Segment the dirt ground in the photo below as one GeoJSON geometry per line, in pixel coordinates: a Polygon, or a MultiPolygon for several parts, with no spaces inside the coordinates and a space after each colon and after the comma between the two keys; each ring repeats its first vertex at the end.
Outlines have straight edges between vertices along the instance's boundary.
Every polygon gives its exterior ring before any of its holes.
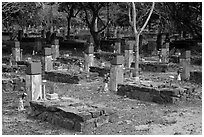
{"type": "MultiPolygon", "coordinates": [[[[99,77],[98,80],[89,82],[83,81],[78,84],[56,83],[57,87],[56,91],[57,91],[60,97],[65,96],[77,98],[85,101],[89,101],[99,103],[104,105],[108,107],[112,107],[117,110],[119,117],[118,121],[115,123],[111,123],[105,124],[98,128],[92,129],[86,132],[82,133],[70,131],[50,124],[42,121],[30,118],[27,114],[30,108],[26,108],[26,111],[22,112],[17,112],[18,94],[25,92],[23,91],[8,89],[2,91],[2,134],[5,135],[76,135],[80,134],[87,135],[114,135],[118,134],[123,135],[188,135],[202,135],[202,85],[193,83],[186,82],[176,83],[176,84],[192,86],[196,89],[193,95],[188,101],[173,105],[159,104],[131,99],[119,96],[114,93],[110,92],[105,93],[100,91],[99,89],[102,84],[102,78],[99,77]]],[[[157,81],[170,80],[169,76],[176,73],[156,73],[144,72],[140,75],[142,79],[149,79],[153,81],[157,81]]],[[[49,81],[47,84],[48,87],[52,87],[53,82],[49,81]]]]}

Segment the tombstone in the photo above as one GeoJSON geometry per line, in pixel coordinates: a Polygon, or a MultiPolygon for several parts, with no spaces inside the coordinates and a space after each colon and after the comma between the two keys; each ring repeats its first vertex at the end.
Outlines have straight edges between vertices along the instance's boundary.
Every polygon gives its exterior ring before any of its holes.
{"type": "Polygon", "coordinates": [[[43,30],[45,29],[41,30],[41,36],[42,38],[46,38],[45,34],[45,30],[43,30]]]}
{"type": "Polygon", "coordinates": [[[182,68],[181,78],[182,82],[184,80],[189,80],[190,76],[190,61],[191,51],[186,51],[182,53],[180,57],[180,65],[181,65],[183,69],[182,68]]]}
{"type": "Polygon", "coordinates": [[[42,44],[40,38],[35,38],[35,45],[37,52],[42,51],[42,44]]]}
{"type": "Polygon", "coordinates": [[[51,49],[52,55],[53,60],[56,60],[59,56],[59,40],[58,39],[54,39],[56,40],[52,41],[51,49]]]}
{"type": "Polygon", "coordinates": [[[190,66],[191,56],[191,51],[189,50],[182,52],[180,56],[180,59],[185,59],[188,63],[190,66]]]}
{"type": "Polygon", "coordinates": [[[46,98],[46,83],[47,81],[46,80],[42,80],[42,99],[45,100],[46,98]]]}
{"type": "Polygon", "coordinates": [[[23,30],[18,30],[18,41],[21,41],[23,37],[23,30]]]}
{"type": "Polygon", "coordinates": [[[39,62],[33,62],[29,63],[27,68],[26,71],[26,91],[28,96],[28,100],[27,100],[29,104],[29,101],[35,101],[39,99],[42,99],[42,86],[41,77],[42,79],[41,72],[41,63],[39,62]]]}
{"type": "Polygon", "coordinates": [[[164,63],[168,63],[169,61],[169,43],[168,42],[164,44],[161,49],[161,62],[164,63]]]}
{"type": "Polygon", "coordinates": [[[20,49],[20,60],[23,60],[23,49],[20,49]]]}
{"type": "Polygon", "coordinates": [[[155,50],[156,52],[157,45],[156,41],[152,40],[149,40],[148,43],[148,52],[150,55],[154,54],[155,50]]]}
{"type": "Polygon", "coordinates": [[[116,53],[121,54],[121,39],[119,38],[118,37],[115,43],[116,51],[116,53]]]}
{"type": "Polygon", "coordinates": [[[18,60],[19,62],[21,60],[21,56],[20,43],[19,41],[15,41],[14,44],[14,48],[12,48],[12,57],[13,59],[12,60],[14,61],[14,65],[18,60]]]}
{"type": "Polygon", "coordinates": [[[49,71],[53,70],[52,56],[51,52],[51,48],[44,48],[44,50],[42,58],[42,67],[43,71],[49,71]]]}
{"type": "Polygon", "coordinates": [[[94,51],[94,46],[92,44],[89,46],[88,47],[85,51],[84,57],[85,55],[85,61],[84,68],[86,72],[89,72],[89,68],[90,66],[94,66],[94,53],[93,55],[94,51]]]}
{"type": "Polygon", "coordinates": [[[46,41],[49,43],[51,39],[51,32],[49,31],[47,32],[46,33],[46,41]]]}
{"type": "Polygon", "coordinates": [[[133,63],[133,49],[135,41],[132,41],[128,42],[125,46],[125,61],[124,66],[128,68],[132,67],[131,66],[132,61],[133,63]]]}
{"type": "Polygon", "coordinates": [[[124,73],[123,70],[124,57],[121,55],[117,55],[111,62],[110,78],[110,91],[117,92],[118,84],[122,84],[123,82],[124,77],[123,74],[124,73]]]}

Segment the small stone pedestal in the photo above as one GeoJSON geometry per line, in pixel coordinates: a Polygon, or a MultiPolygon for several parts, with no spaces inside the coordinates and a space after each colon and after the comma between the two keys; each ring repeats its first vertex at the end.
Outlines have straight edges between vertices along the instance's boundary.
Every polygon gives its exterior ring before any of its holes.
{"type": "Polygon", "coordinates": [[[29,63],[26,71],[26,90],[28,97],[28,104],[31,101],[35,101],[39,99],[42,99],[42,82],[41,78],[42,80],[41,73],[41,63],[39,62],[31,62],[33,63],[29,63]]]}
{"type": "Polygon", "coordinates": [[[116,53],[121,54],[121,39],[118,38],[116,42],[115,41],[116,53]]]}
{"type": "Polygon", "coordinates": [[[21,56],[20,43],[19,41],[15,41],[14,46],[14,48],[12,48],[12,57],[14,62],[16,63],[16,62],[21,60],[21,56]]]}
{"type": "Polygon", "coordinates": [[[117,92],[118,84],[122,84],[124,79],[123,73],[123,69],[124,57],[121,55],[117,55],[111,62],[110,78],[110,91],[117,92]]]}
{"type": "Polygon", "coordinates": [[[161,50],[161,54],[162,58],[161,59],[162,63],[168,63],[169,61],[169,43],[165,43],[162,47],[161,50]]]}
{"type": "Polygon", "coordinates": [[[131,66],[132,61],[133,63],[133,45],[134,47],[133,43],[128,43],[130,44],[126,45],[125,50],[125,64],[124,62],[125,67],[130,68],[131,66]]]}
{"type": "Polygon", "coordinates": [[[187,61],[190,66],[191,56],[191,52],[192,51],[188,50],[183,52],[182,53],[180,57],[180,63],[181,65],[181,61],[184,59],[186,60],[186,63],[187,61]]]}
{"type": "Polygon", "coordinates": [[[47,81],[46,80],[42,80],[42,99],[45,100],[46,100],[46,83],[47,81]]]}
{"type": "Polygon", "coordinates": [[[36,38],[35,41],[35,45],[37,52],[42,51],[42,44],[40,38],[36,38]]]}
{"type": "Polygon", "coordinates": [[[84,68],[86,72],[89,72],[89,67],[94,66],[94,53],[93,55],[94,51],[94,47],[92,45],[88,47],[85,51],[84,57],[85,59],[84,68]]]}
{"type": "Polygon", "coordinates": [[[43,69],[42,67],[43,71],[48,71],[46,72],[53,70],[53,65],[51,52],[51,48],[45,48],[43,53],[42,60],[42,65],[43,69]]]}
{"type": "Polygon", "coordinates": [[[190,61],[191,51],[186,51],[182,53],[180,59],[180,65],[181,65],[183,69],[182,70],[181,76],[181,80],[189,80],[190,78],[190,61]]]}
{"type": "Polygon", "coordinates": [[[51,48],[52,56],[53,60],[56,60],[57,57],[58,59],[59,55],[59,41],[60,40],[56,39],[52,42],[51,48]]]}
{"type": "Polygon", "coordinates": [[[23,60],[23,49],[20,49],[20,60],[23,60]]]}

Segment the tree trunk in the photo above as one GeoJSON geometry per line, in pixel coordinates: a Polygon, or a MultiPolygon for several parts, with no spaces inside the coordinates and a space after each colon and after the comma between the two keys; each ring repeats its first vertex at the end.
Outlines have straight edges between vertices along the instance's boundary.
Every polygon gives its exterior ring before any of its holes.
{"type": "Polygon", "coordinates": [[[136,42],[135,47],[135,78],[139,78],[139,40],[140,34],[135,34],[135,38],[136,42]]]}
{"type": "Polygon", "coordinates": [[[95,32],[99,31],[98,30],[98,18],[96,16],[95,23],[95,32]]]}
{"type": "Polygon", "coordinates": [[[67,30],[67,39],[70,39],[70,31],[71,21],[71,17],[68,17],[67,19],[68,23],[67,30]]]}
{"type": "Polygon", "coordinates": [[[97,24],[98,20],[96,16],[95,21],[94,20],[92,25],[91,23],[90,32],[93,38],[94,42],[94,49],[97,50],[100,48],[100,42],[99,44],[100,39],[99,41],[99,34],[101,33],[98,33],[98,28],[97,24]]]}
{"type": "Polygon", "coordinates": [[[99,40],[100,42],[99,37],[99,33],[98,33],[91,31],[91,34],[93,38],[94,42],[95,50],[98,50],[100,48],[100,44],[99,40]]]}

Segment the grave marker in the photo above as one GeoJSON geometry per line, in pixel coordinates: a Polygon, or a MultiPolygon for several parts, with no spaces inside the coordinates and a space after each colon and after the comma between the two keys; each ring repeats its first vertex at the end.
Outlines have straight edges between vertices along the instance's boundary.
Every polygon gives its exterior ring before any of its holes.
{"type": "Polygon", "coordinates": [[[42,99],[45,100],[46,98],[46,83],[47,81],[46,80],[42,80],[42,99]]]}
{"type": "Polygon", "coordinates": [[[190,61],[191,51],[186,51],[182,53],[180,57],[180,65],[183,67],[181,75],[181,80],[189,80],[190,78],[190,61]]]}
{"type": "Polygon", "coordinates": [[[131,66],[132,61],[133,63],[133,49],[135,41],[131,41],[127,43],[125,49],[125,64],[124,62],[125,67],[130,68],[131,66]]]}
{"type": "Polygon", "coordinates": [[[23,60],[23,49],[20,49],[20,60],[23,60]]]}
{"type": "Polygon", "coordinates": [[[35,41],[35,45],[37,52],[41,51],[42,49],[42,44],[40,38],[36,38],[35,41]]]}
{"type": "Polygon", "coordinates": [[[116,51],[116,53],[121,54],[121,39],[119,38],[118,37],[115,43],[116,51]]]}
{"type": "Polygon", "coordinates": [[[52,42],[51,48],[52,52],[52,57],[55,61],[57,57],[58,59],[59,55],[59,41],[60,40],[56,39],[52,42]]]}
{"type": "Polygon", "coordinates": [[[21,56],[20,43],[19,41],[15,41],[14,44],[14,48],[12,48],[12,55],[14,63],[16,63],[16,62],[21,60],[21,56]]]}
{"type": "Polygon", "coordinates": [[[42,99],[42,90],[41,73],[41,63],[39,62],[32,62],[30,63],[29,63],[27,68],[26,71],[26,90],[28,97],[28,102],[30,101],[39,100],[37,99],[42,99]]]}
{"type": "Polygon", "coordinates": [[[42,67],[43,71],[49,71],[53,70],[53,65],[51,52],[51,48],[44,48],[44,50],[42,58],[42,63],[43,69],[42,67]]]}
{"type": "Polygon", "coordinates": [[[162,46],[161,51],[161,61],[164,63],[168,63],[169,61],[169,43],[166,43],[162,46]]]}
{"type": "Polygon", "coordinates": [[[85,61],[84,68],[86,72],[89,72],[89,67],[94,66],[94,53],[93,55],[94,51],[94,48],[92,44],[91,42],[91,44],[85,51],[85,55],[84,53],[85,59],[85,61]]]}
{"type": "Polygon", "coordinates": [[[157,44],[155,40],[149,40],[148,43],[148,52],[150,55],[154,54],[154,53],[156,50],[157,44]]]}
{"type": "Polygon", "coordinates": [[[121,55],[117,55],[111,62],[110,78],[110,91],[112,91],[116,92],[118,87],[118,83],[119,84],[123,83],[124,76],[123,75],[123,69],[124,57],[121,55]]]}

